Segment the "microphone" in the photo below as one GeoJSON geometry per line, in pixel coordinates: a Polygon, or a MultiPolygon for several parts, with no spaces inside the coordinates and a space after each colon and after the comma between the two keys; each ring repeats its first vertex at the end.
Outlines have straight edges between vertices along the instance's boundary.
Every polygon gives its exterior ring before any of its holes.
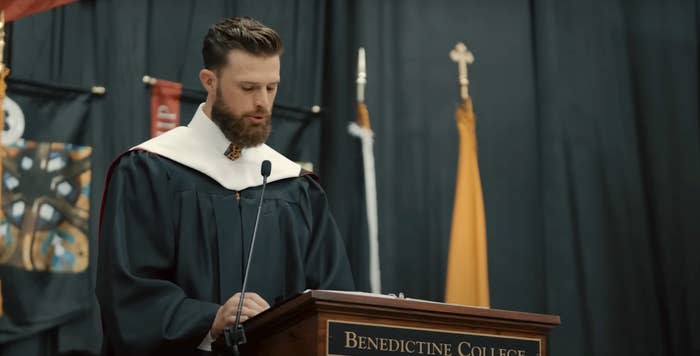
{"type": "Polygon", "coordinates": [[[270,176],[271,172],[271,163],[269,160],[265,160],[262,162],[261,169],[261,174],[263,177],[263,190],[266,183],[266,179],[270,176]]]}
{"type": "Polygon", "coordinates": [[[238,348],[239,345],[247,343],[244,328],[240,323],[240,318],[242,310],[247,282],[256,238],[263,200],[267,179],[271,173],[271,162],[268,160],[264,160],[261,165],[261,174],[263,177],[263,183],[252,237],[250,249],[246,265],[243,282],[236,314],[236,321],[233,328],[229,327],[224,330],[224,338],[228,349],[233,355],[238,356],[240,355],[238,348]]]}

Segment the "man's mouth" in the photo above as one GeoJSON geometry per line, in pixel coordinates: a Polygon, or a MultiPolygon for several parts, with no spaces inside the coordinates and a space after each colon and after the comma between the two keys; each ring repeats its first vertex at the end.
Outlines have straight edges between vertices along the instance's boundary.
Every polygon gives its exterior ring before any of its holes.
{"type": "Polygon", "coordinates": [[[254,123],[261,123],[265,122],[267,116],[262,114],[260,115],[250,115],[246,116],[246,118],[254,123]]]}

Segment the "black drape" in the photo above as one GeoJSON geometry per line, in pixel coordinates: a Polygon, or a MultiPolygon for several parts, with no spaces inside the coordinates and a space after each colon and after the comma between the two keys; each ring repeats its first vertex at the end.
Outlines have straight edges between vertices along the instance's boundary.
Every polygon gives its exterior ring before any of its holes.
{"type": "MultiPolygon", "coordinates": [[[[696,2],[626,1],[563,2],[547,1],[486,3],[374,2],[369,1],[338,5],[348,7],[347,34],[333,33],[335,39],[350,39],[354,48],[362,44],[368,49],[368,104],[375,128],[384,284],[389,291],[400,290],[423,298],[438,299],[442,296],[443,274],[454,181],[456,138],[452,116],[456,98],[455,67],[446,57],[453,43],[464,39],[477,56],[470,77],[477,118],[480,162],[486,208],[492,304],[496,307],[562,314],[563,326],[552,334],[552,353],[572,355],[607,354],[695,354],[700,352],[697,340],[700,311],[700,265],[691,255],[698,250],[700,225],[694,220],[700,201],[700,166],[698,116],[698,7],[696,2]]],[[[353,63],[331,62],[340,69],[337,93],[352,96],[353,63]]],[[[344,124],[353,118],[352,107],[340,101],[346,120],[334,121],[332,133],[341,138],[344,124]]],[[[331,180],[339,192],[349,181],[331,180]]],[[[348,163],[334,161],[339,170],[348,163]]]]}
{"type": "MultiPolygon", "coordinates": [[[[282,79],[287,85],[280,88],[277,102],[292,108],[308,109],[321,103],[321,83],[325,1],[223,1],[167,0],[134,1],[86,0],[19,20],[9,25],[6,57],[14,78],[78,88],[88,91],[92,85],[103,85],[107,91],[103,97],[92,97],[88,121],[79,137],[88,137],[93,146],[90,227],[93,244],[90,265],[95,267],[97,228],[101,195],[107,167],[119,153],[147,139],[150,125],[149,109],[150,91],[141,81],[143,74],[181,82],[187,89],[202,90],[197,77],[201,64],[201,42],[209,25],[227,16],[240,15],[252,16],[279,30],[287,49],[282,58],[282,79]]],[[[320,152],[320,119],[311,113],[279,110],[272,115],[276,124],[269,142],[291,158],[318,165],[320,152]]],[[[93,352],[99,350],[99,329],[94,308],[61,328],[47,332],[27,343],[0,347],[0,353],[29,352],[26,345],[41,343],[41,348],[51,355],[55,350],[93,352]]],[[[187,124],[199,102],[183,100],[182,111],[183,124],[187,124]]],[[[94,269],[90,268],[93,278],[81,290],[94,290],[94,269]]],[[[56,140],[63,140],[68,134],[47,129],[55,134],[56,140]]],[[[50,139],[48,132],[42,139],[50,139]]]]}
{"type": "Polygon", "coordinates": [[[562,314],[566,325],[558,331],[552,341],[555,348],[574,355],[595,354],[698,354],[700,304],[698,279],[700,266],[692,255],[700,246],[700,225],[694,220],[700,201],[700,160],[698,118],[698,40],[697,1],[594,1],[585,3],[570,1],[534,1],[533,16],[537,65],[539,139],[544,207],[547,310],[562,314]]]}
{"type": "Polygon", "coordinates": [[[503,308],[542,310],[541,263],[532,259],[543,249],[540,231],[539,206],[535,112],[530,21],[527,4],[511,1],[490,5],[476,5],[465,2],[385,1],[360,1],[356,2],[333,2],[332,17],[338,20],[331,32],[334,55],[327,58],[335,95],[331,107],[334,117],[326,126],[324,151],[327,155],[322,176],[330,177],[326,183],[334,206],[349,199],[354,210],[339,211],[338,222],[350,229],[345,232],[358,233],[348,221],[360,222],[356,210],[364,206],[362,184],[357,191],[348,190],[363,178],[347,171],[362,170],[359,144],[347,134],[347,123],[355,118],[354,99],[357,47],[364,46],[367,52],[367,103],[374,131],[379,211],[379,236],[384,290],[390,292],[403,292],[412,297],[442,300],[444,291],[444,280],[456,171],[458,140],[453,113],[458,102],[457,67],[449,58],[449,52],[458,41],[465,41],[477,57],[470,74],[478,124],[479,146],[486,207],[489,244],[498,247],[490,252],[492,283],[495,304],[503,308]],[[508,297],[513,290],[519,290],[518,300],[508,297]]]}
{"type": "MultiPolygon", "coordinates": [[[[487,225],[492,306],[499,308],[560,314],[564,324],[551,335],[552,355],[644,354],[659,355],[700,355],[700,261],[693,254],[700,249],[700,224],[696,219],[700,198],[700,134],[698,108],[698,42],[700,7],[696,0],[594,0],[468,1],[371,0],[263,1],[133,1],[89,0],[15,22],[8,40],[14,77],[85,86],[104,84],[108,94],[91,104],[93,155],[94,208],[107,165],[116,154],[148,137],[148,90],[139,80],[145,74],[182,82],[186,88],[197,89],[201,39],[208,24],[228,15],[251,15],[280,30],[286,47],[278,103],[304,108],[318,104],[324,109],[318,120],[285,120],[283,111],[277,111],[271,144],[296,159],[314,162],[345,240],[358,286],[368,290],[366,232],[360,143],[347,133],[347,124],[355,118],[354,96],[357,46],[367,49],[367,102],[374,131],[379,199],[379,229],[384,291],[441,301],[455,181],[458,139],[453,114],[458,99],[456,66],[447,55],[457,41],[464,41],[477,57],[470,69],[471,93],[474,100],[487,225]]],[[[187,120],[196,103],[183,103],[183,121],[187,120]]]]}
{"type": "MultiPolygon", "coordinates": [[[[90,86],[98,84],[97,76],[98,53],[94,46],[96,40],[92,3],[87,3],[38,14],[11,24],[8,33],[6,59],[11,69],[11,77],[66,86],[71,89],[59,90],[14,82],[9,78],[8,95],[16,96],[20,105],[39,105],[43,107],[23,108],[26,121],[23,138],[41,141],[64,142],[94,147],[91,158],[92,172],[90,196],[91,217],[98,215],[104,166],[97,157],[104,157],[104,146],[95,143],[102,141],[101,121],[92,119],[97,116],[99,106],[103,103],[99,97],[90,97],[90,86]]],[[[87,271],[71,275],[57,275],[57,280],[66,279],[65,285],[51,289],[48,273],[34,272],[34,279],[44,282],[49,293],[46,303],[53,312],[44,314],[41,323],[35,327],[24,324],[18,326],[21,331],[11,336],[13,343],[9,345],[0,345],[0,353],[9,355],[31,353],[51,355],[57,352],[97,352],[100,346],[99,319],[96,299],[91,291],[94,287],[94,270],[90,267],[96,263],[97,253],[92,247],[96,240],[96,219],[92,217],[89,228],[90,234],[89,265],[87,271]],[[71,294],[77,296],[72,301],[65,297],[71,294]],[[22,334],[31,333],[42,334],[37,337],[22,334]]],[[[20,282],[4,281],[5,289],[8,284],[18,289],[33,287],[20,282]]],[[[40,314],[42,302],[38,301],[34,313],[40,314]]],[[[5,301],[5,308],[11,308],[10,301],[5,301]]]]}

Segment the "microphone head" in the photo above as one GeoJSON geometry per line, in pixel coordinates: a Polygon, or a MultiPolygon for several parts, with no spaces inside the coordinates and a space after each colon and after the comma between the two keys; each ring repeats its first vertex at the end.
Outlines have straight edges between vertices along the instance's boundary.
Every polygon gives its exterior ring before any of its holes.
{"type": "Polygon", "coordinates": [[[265,160],[262,162],[261,169],[261,175],[264,177],[269,177],[271,173],[271,163],[269,160],[265,160]]]}

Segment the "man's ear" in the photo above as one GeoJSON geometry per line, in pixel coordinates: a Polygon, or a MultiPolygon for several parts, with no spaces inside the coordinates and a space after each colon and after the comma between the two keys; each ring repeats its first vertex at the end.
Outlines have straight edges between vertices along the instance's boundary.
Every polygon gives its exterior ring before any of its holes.
{"type": "Polygon", "coordinates": [[[215,95],[217,84],[217,77],[215,73],[209,69],[203,68],[199,73],[199,78],[203,87],[209,95],[215,95]]]}

